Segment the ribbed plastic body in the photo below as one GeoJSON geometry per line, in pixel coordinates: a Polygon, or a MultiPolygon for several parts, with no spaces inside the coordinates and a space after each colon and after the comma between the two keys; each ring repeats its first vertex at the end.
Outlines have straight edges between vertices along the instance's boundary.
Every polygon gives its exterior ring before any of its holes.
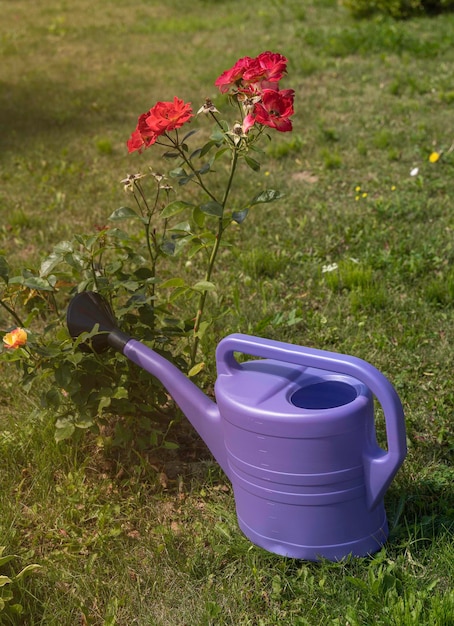
{"type": "Polygon", "coordinates": [[[231,375],[219,376],[216,386],[216,398],[221,416],[222,430],[227,456],[228,474],[233,486],[239,525],[246,536],[254,543],[269,551],[285,556],[311,560],[323,558],[339,560],[349,555],[362,556],[375,552],[382,546],[388,535],[386,516],[382,498],[370,508],[364,467],[366,458],[376,458],[385,453],[376,444],[373,399],[367,386],[355,378],[338,373],[266,359],[244,363],[231,375]]]}

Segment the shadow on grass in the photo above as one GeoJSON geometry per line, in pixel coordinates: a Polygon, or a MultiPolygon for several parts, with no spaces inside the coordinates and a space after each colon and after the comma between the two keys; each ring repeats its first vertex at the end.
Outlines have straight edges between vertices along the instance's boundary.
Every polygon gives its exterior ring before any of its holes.
{"type": "Polygon", "coordinates": [[[20,84],[0,80],[0,149],[20,151],[21,146],[36,141],[62,142],[72,135],[88,134],[90,130],[101,126],[106,127],[118,108],[118,105],[112,113],[112,105],[107,103],[101,85],[94,88],[75,88],[68,82],[60,82],[49,79],[36,78],[35,80],[20,84]]]}
{"type": "Polygon", "coordinates": [[[415,477],[411,483],[407,483],[393,492],[393,502],[388,506],[389,514],[390,537],[393,542],[418,543],[418,549],[424,549],[435,540],[445,535],[454,533],[454,468],[446,463],[439,463],[428,469],[425,474],[415,477]]]}

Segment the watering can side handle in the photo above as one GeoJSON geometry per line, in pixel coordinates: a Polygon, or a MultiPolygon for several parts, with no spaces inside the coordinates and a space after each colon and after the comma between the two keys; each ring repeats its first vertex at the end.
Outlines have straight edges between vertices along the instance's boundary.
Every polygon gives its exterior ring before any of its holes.
{"type": "Polygon", "coordinates": [[[258,357],[267,358],[298,365],[332,371],[353,377],[366,384],[382,406],[385,418],[388,451],[377,457],[366,454],[364,462],[366,481],[368,485],[368,503],[372,509],[381,499],[407,454],[405,420],[402,405],[397,393],[389,381],[382,373],[369,363],[356,357],[240,334],[226,336],[218,345],[216,355],[218,375],[230,375],[242,367],[235,358],[234,351],[258,357]]]}

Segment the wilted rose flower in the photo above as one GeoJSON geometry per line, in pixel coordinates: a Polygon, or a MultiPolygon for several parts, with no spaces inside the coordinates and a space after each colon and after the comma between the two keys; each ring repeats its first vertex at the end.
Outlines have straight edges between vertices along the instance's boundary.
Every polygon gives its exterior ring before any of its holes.
{"type": "Polygon", "coordinates": [[[3,341],[5,348],[12,349],[16,349],[26,344],[27,340],[27,332],[22,328],[18,327],[10,332],[5,334],[3,338],[3,341]]]}

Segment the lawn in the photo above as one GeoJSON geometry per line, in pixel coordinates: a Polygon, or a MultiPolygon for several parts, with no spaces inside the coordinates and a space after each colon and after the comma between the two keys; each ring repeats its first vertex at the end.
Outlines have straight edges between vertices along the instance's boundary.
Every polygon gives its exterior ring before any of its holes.
{"type": "MultiPolygon", "coordinates": [[[[453,362],[454,258],[452,183],[454,172],[453,62],[454,14],[398,22],[381,16],[357,22],[334,0],[251,0],[137,1],[113,0],[106,2],[0,2],[0,255],[12,276],[35,276],[58,242],[98,235],[114,210],[126,203],[121,181],[129,173],[162,166],[161,151],[127,154],[126,143],[140,115],[159,100],[185,99],[197,110],[208,97],[219,108],[227,106],[213,80],[238,59],[271,49],[289,58],[285,87],[296,90],[292,133],[274,133],[260,156],[260,172],[242,167],[233,190],[238,206],[265,187],[282,191],[284,199],[252,207],[246,221],[228,230],[207,300],[212,321],[199,345],[203,371],[195,380],[210,395],[216,376],[214,354],[218,341],[233,331],[353,355],[372,363],[389,378],[401,398],[406,418],[408,457],[384,497],[391,534],[380,552],[365,558],[318,563],[282,558],[252,545],[238,529],[231,486],[188,423],[175,411],[165,439],[127,437],[127,428],[135,429],[133,410],[119,441],[111,434],[121,418],[106,411],[100,429],[76,427],[78,436],[57,441],[51,379],[28,386],[10,354],[0,353],[0,445],[2,461],[0,500],[0,567],[0,623],[17,625],[152,626],[269,626],[330,624],[340,626],[449,626],[454,624],[453,362]]],[[[36,293],[24,288],[31,301],[16,310],[29,320],[32,333],[65,333],[50,325],[56,310],[46,310],[36,293]]],[[[198,261],[184,257],[165,266],[168,278],[199,270],[198,261]]],[[[64,315],[73,283],[56,285],[55,300],[64,315]]],[[[17,321],[0,306],[0,333],[10,330],[17,321]]],[[[384,419],[377,405],[376,424],[379,442],[385,447],[384,419]]],[[[0,298],[6,298],[5,265],[0,264],[0,298]]],[[[137,404],[137,420],[146,432],[146,410],[137,404]]],[[[175,307],[183,317],[192,314],[183,301],[175,307]]]]}

